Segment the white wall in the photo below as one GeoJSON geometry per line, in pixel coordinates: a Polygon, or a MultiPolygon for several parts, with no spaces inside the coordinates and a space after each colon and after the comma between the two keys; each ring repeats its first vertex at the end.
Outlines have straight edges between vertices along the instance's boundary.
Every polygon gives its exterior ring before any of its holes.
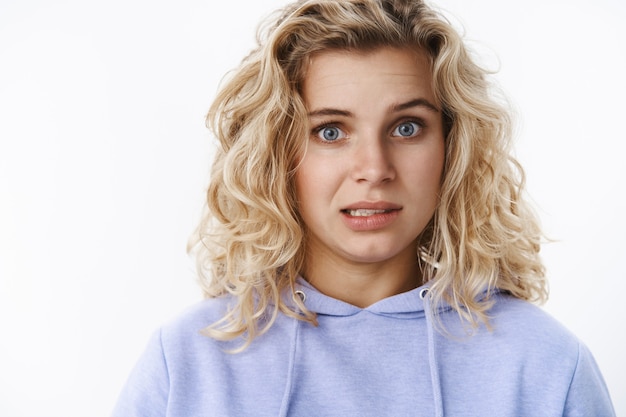
{"type": "MultiPolygon", "coordinates": [[[[194,283],[193,265],[185,253],[186,240],[199,216],[212,145],[202,120],[222,75],[239,61],[253,43],[254,28],[261,17],[285,2],[280,0],[215,2],[195,0],[168,2],[156,0],[0,0],[0,417],[71,417],[108,415],[121,385],[155,327],[201,297],[194,283]]],[[[619,414],[626,415],[625,304],[622,299],[626,278],[621,262],[626,253],[624,134],[626,54],[626,8],[621,0],[504,2],[496,0],[441,0],[438,4],[455,15],[475,47],[491,66],[500,65],[499,79],[521,113],[517,154],[528,170],[528,187],[553,242],[544,249],[552,285],[552,299],[545,307],[591,347],[606,378],[619,414]]]]}

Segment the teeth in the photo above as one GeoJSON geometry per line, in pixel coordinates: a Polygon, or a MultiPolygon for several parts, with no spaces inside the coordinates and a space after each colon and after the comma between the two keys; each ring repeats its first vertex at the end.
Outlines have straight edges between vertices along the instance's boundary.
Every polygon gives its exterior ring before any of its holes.
{"type": "Polygon", "coordinates": [[[363,209],[357,209],[353,210],[347,210],[347,211],[350,216],[361,217],[371,216],[377,214],[385,213],[389,211],[387,210],[383,210],[363,209]]]}

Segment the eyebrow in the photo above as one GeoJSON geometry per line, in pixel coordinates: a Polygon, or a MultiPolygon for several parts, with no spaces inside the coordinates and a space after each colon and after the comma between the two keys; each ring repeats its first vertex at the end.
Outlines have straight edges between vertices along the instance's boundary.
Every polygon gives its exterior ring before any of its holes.
{"type": "Polygon", "coordinates": [[[414,107],[424,107],[431,111],[438,113],[440,111],[435,105],[431,103],[427,100],[423,98],[419,98],[410,101],[392,106],[392,111],[396,112],[408,109],[414,107]]]}
{"type": "Polygon", "coordinates": [[[351,117],[352,113],[348,111],[331,108],[321,108],[323,109],[316,110],[308,113],[309,118],[310,117],[325,116],[340,116],[351,117]]]}
{"type": "MultiPolygon", "coordinates": [[[[394,112],[398,112],[411,108],[416,107],[423,107],[429,110],[438,113],[441,111],[434,105],[427,100],[423,98],[417,98],[419,99],[414,99],[407,102],[393,105],[390,109],[394,112]]],[[[350,111],[332,108],[324,108],[312,111],[308,113],[308,117],[333,116],[337,116],[352,117],[353,115],[350,111]]]]}

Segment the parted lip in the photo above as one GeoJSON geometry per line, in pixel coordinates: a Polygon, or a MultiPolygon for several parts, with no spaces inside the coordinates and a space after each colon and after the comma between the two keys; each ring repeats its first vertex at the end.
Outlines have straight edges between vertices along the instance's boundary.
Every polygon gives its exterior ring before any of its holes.
{"type": "Polygon", "coordinates": [[[391,202],[383,201],[377,201],[373,202],[369,201],[359,201],[342,208],[341,211],[345,211],[362,209],[369,210],[401,210],[402,206],[391,202]]]}

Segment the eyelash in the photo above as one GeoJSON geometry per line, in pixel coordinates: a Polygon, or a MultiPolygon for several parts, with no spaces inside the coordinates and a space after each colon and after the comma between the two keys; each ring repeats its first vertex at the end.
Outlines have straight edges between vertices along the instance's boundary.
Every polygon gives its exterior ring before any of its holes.
{"type": "MultiPolygon", "coordinates": [[[[340,140],[347,137],[347,133],[342,130],[339,123],[335,122],[329,122],[316,127],[311,131],[316,140],[322,143],[331,144],[340,140]],[[326,140],[319,136],[325,130],[323,129],[334,128],[338,130],[344,134],[336,139],[332,140],[326,140]]],[[[392,133],[396,131],[399,127],[405,124],[415,124],[417,133],[414,133],[410,136],[403,137],[402,135],[393,135],[391,136],[407,139],[411,139],[417,136],[419,136],[426,126],[423,120],[416,118],[402,120],[396,123],[392,129],[392,133]]]]}

